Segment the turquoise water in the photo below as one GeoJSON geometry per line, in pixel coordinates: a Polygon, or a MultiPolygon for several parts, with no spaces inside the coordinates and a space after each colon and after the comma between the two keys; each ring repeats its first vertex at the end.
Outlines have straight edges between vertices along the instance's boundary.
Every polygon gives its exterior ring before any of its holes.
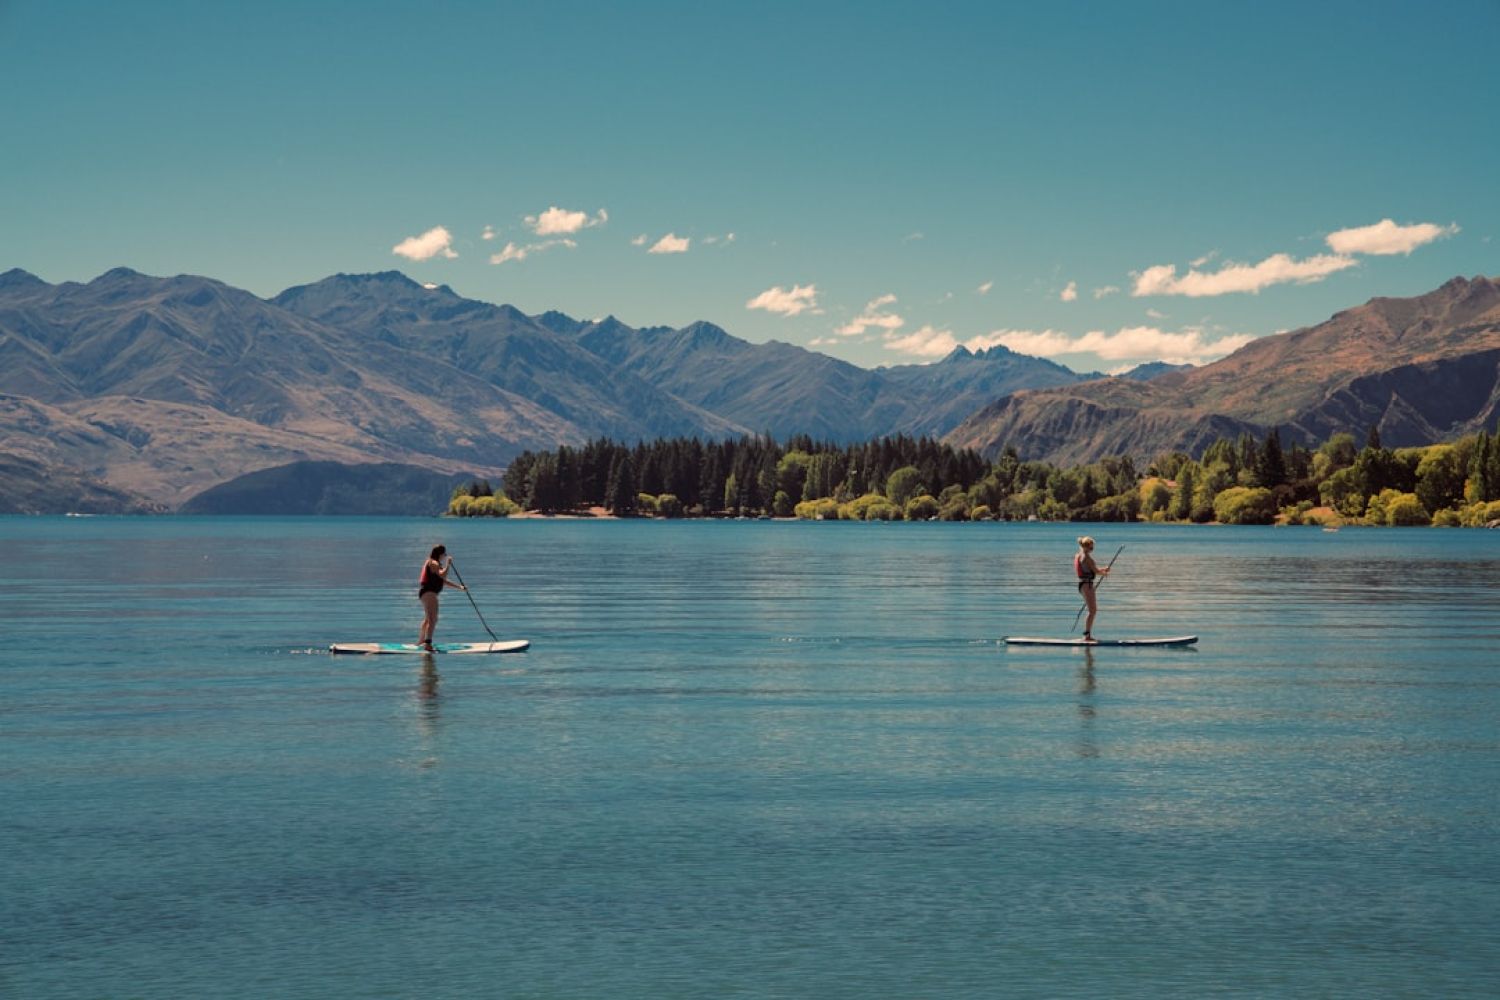
{"type": "MultiPolygon", "coordinates": [[[[1100,636],[1201,634],[1196,650],[1004,649],[1004,634],[1066,634],[1079,604],[1068,578],[1076,526],[233,519],[0,518],[6,602],[0,606],[0,997],[905,997],[1496,996],[1500,977],[1500,532],[1092,526],[1104,558],[1127,546],[1101,596],[1100,636]],[[328,657],[329,641],[412,640],[420,617],[413,592],[422,555],[443,540],[498,636],[533,640],[529,653],[499,657],[328,657]]],[[[463,594],[445,593],[439,640],[488,639],[463,594]]]]}

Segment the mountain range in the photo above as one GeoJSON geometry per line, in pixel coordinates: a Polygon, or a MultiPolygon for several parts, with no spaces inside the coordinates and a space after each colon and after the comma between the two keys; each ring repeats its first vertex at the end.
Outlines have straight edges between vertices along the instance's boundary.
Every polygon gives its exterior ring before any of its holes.
{"type": "Polygon", "coordinates": [[[1378,298],[1303,330],[1262,338],[1217,362],[1198,368],[1148,364],[1121,378],[1086,375],[999,347],[976,353],[960,347],[937,363],[866,369],[783,342],[751,344],[710,323],[633,328],[612,317],[587,321],[466,299],[445,286],[423,286],[396,272],[335,276],[264,299],[203,276],[151,277],[120,267],[86,283],[50,284],[20,269],[0,274],[0,511],[225,509],[279,493],[317,509],[343,508],[376,477],[399,467],[413,497],[443,490],[458,475],[498,476],[516,453],[605,437],[623,441],[680,436],[805,435],[842,444],[897,433],[937,436],[991,456],[1011,444],[1026,458],[1073,464],[1112,454],[1197,453],[1215,438],[1280,428],[1288,438],[1314,444],[1337,431],[1379,430],[1388,445],[1421,444],[1495,426],[1500,418],[1500,282],[1457,277],[1433,292],[1410,299],[1378,298]],[[191,506],[194,496],[250,476],[244,483],[191,506]]]}
{"type": "Polygon", "coordinates": [[[19,483],[0,487],[0,510],[78,509],[76,505],[128,510],[176,510],[200,492],[250,473],[295,463],[402,464],[445,474],[497,475],[518,452],[605,437],[628,441],[658,437],[804,433],[842,443],[898,432],[941,435],[986,402],[1017,389],[1066,384],[1084,377],[1058,365],[998,348],[976,354],[960,348],[939,363],[869,370],[785,343],[750,344],[709,323],[636,329],[615,320],[579,321],[552,311],[533,318],[512,307],[462,298],[446,286],[425,287],[397,272],[334,276],[267,299],[197,275],[157,278],[119,267],[87,283],[50,284],[18,268],[0,275],[0,454],[19,483]]]}
{"type": "Polygon", "coordinates": [[[1459,278],[1425,295],[1404,299],[1378,297],[1311,327],[1256,340],[1218,362],[1141,381],[1107,377],[1055,388],[1020,391],[992,402],[954,429],[946,440],[991,456],[1009,444],[1026,457],[1070,465],[1120,453],[1145,458],[1176,449],[1195,455],[1216,438],[1247,433],[1261,436],[1278,427],[1286,440],[1315,445],[1337,432],[1353,432],[1361,439],[1374,427],[1387,447],[1422,445],[1496,427],[1500,420],[1500,282],[1485,277],[1459,278]]]}

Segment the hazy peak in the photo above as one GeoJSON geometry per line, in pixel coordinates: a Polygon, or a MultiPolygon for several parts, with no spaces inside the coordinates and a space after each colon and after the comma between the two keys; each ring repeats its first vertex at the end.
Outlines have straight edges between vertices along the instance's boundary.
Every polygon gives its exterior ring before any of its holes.
{"type": "Polygon", "coordinates": [[[20,268],[13,268],[0,274],[0,288],[45,287],[49,287],[46,281],[20,268]]]}

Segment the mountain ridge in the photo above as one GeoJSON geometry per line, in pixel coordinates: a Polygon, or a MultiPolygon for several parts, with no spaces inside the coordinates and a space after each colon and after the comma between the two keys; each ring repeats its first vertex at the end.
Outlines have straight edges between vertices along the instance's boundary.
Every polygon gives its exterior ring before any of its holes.
{"type": "Polygon", "coordinates": [[[634,328],[615,317],[581,321],[554,310],[531,317],[513,306],[466,299],[445,285],[422,285],[399,271],[332,275],[264,299],[215,279],[192,275],[157,278],[120,266],[90,281],[51,284],[17,267],[0,274],[0,450],[63,481],[139,508],[170,509],[214,485],[297,462],[412,465],[443,475],[498,475],[514,454],[606,437],[624,441],[687,436],[715,438],[765,432],[847,443],[893,434],[940,437],[990,453],[1013,442],[1029,457],[1078,462],[1113,453],[1198,450],[1216,437],[1283,427],[1293,439],[1316,440],[1335,430],[1378,426],[1392,444],[1427,440],[1494,423],[1500,394],[1500,285],[1488,278],[1456,278],[1414,299],[1376,297],[1311,327],[1263,338],[1210,365],[1171,372],[1149,364],[1118,378],[1089,376],[997,346],[980,352],[959,347],[937,362],[867,369],[785,342],[749,343],[711,322],[634,328]]]}
{"type": "Polygon", "coordinates": [[[1500,417],[1500,376],[1493,353],[1500,349],[1500,282],[1482,276],[1452,279],[1434,291],[1408,299],[1380,297],[1334,314],[1324,323],[1258,339],[1217,362],[1127,386],[1118,378],[1017,393],[994,401],[953,430],[947,441],[993,455],[1009,443],[1028,457],[1068,464],[1113,453],[1148,457],[1164,451],[1200,449],[1206,426],[1261,436],[1278,426],[1289,439],[1312,445],[1341,430],[1362,434],[1374,426],[1388,445],[1417,445],[1494,426],[1500,417]],[[1453,399],[1467,401],[1455,410],[1453,399]]]}

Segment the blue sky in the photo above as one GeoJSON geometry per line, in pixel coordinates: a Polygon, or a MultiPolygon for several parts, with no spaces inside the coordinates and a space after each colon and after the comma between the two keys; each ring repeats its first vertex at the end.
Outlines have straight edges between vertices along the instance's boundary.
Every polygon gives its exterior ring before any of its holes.
{"type": "Polygon", "coordinates": [[[0,0],[0,269],[19,266],[50,281],[87,280],[120,264],[153,274],[201,273],[266,296],[335,273],[395,269],[477,299],[651,326],[707,319],[750,341],[785,340],[869,366],[934,360],[954,346],[1000,343],[1082,369],[1116,370],[1142,360],[1211,360],[1251,338],[1310,324],[1372,297],[1420,295],[1456,275],[1500,275],[1500,143],[1493,107],[1500,90],[1500,1],[1412,3],[752,3],[95,3],[0,0]]]}

